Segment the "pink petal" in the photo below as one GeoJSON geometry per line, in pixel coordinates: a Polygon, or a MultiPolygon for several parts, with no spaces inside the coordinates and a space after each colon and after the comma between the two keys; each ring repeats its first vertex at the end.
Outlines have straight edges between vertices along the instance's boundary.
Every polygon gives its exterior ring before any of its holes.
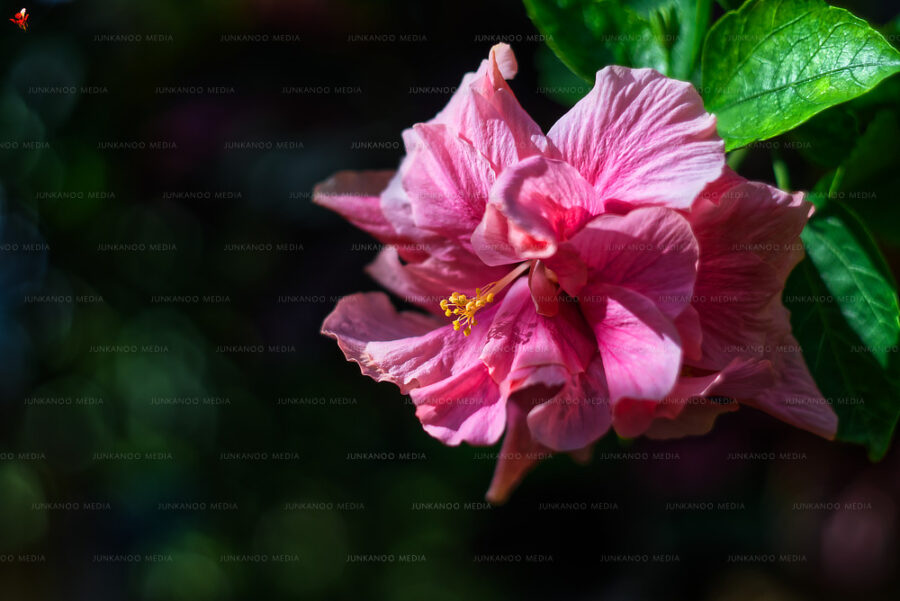
{"type": "Polygon", "coordinates": [[[722,413],[736,411],[739,406],[737,402],[754,394],[759,390],[771,386],[774,381],[774,371],[769,361],[736,359],[722,371],[699,377],[681,377],[670,395],[657,408],[655,419],[644,434],[652,438],[670,438],[708,433],[712,428],[717,417],[722,413]]]}
{"type": "MultiPolygon", "coordinates": [[[[664,208],[648,207],[634,210],[624,216],[607,214],[593,220],[566,245],[577,253],[588,269],[588,280],[615,284],[637,292],[653,301],[668,318],[675,319],[690,304],[695,282],[699,249],[688,222],[676,212],[664,208]]],[[[559,280],[569,294],[576,295],[580,292],[568,278],[559,280]]],[[[551,268],[555,270],[562,259],[556,258],[548,262],[551,268]]]]}
{"type": "MultiPolygon", "coordinates": [[[[400,167],[380,196],[379,203],[386,220],[391,223],[401,240],[392,244],[401,258],[409,262],[421,262],[433,256],[446,258],[461,246],[462,241],[452,234],[448,237],[435,232],[421,229],[413,219],[412,201],[403,186],[403,181],[411,163],[410,159],[407,155],[401,163],[400,167]]],[[[414,132],[408,130],[404,133],[404,137],[415,136],[414,132]]]]}
{"type": "MultiPolygon", "coordinates": [[[[472,364],[479,364],[478,355],[483,347],[484,337],[476,331],[468,338],[461,336],[444,320],[412,312],[396,312],[385,293],[359,293],[342,298],[323,323],[322,333],[335,339],[348,360],[358,363],[362,373],[378,381],[388,381],[398,385],[403,393],[450,377],[472,364]]],[[[493,308],[485,310],[485,319],[489,322],[493,308]]]]}
{"type": "Polygon", "coordinates": [[[467,141],[498,169],[511,165],[526,157],[545,152],[549,148],[546,139],[539,127],[521,107],[505,80],[513,77],[517,70],[516,58],[508,44],[497,44],[491,49],[488,59],[482,62],[478,72],[467,74],[447,105],[430,123],[446,125],[467,141]]]}
{"type": "Polygon", "coordinates": [[[489,162],[468,143],[457,137],[443,125],[421,124],[403,133],[409,155],[408,165],[402,169],[402,184],[410,204],[412,217],[417,227],[448,237],[469,235],[478,224],[482,217],[489,190],[494,181],[494,173],[489,162]]]}
{"type": "Polygon", "coordinates": [[[439,303],[455,291],[474,297],[474,290],[500,278],[508,272],[507,268],[486,266],[472,254],[458,245],[447,245],[441,248],[440,254],[432,254],[420,262],[402,264],[397,248],[385,247],[366,269],[367,273],[381,285],[405,301],[418,305],[429,311],[443,315],[439,303]]]}
{"type": "Polygon", "coordinates": [[[726,165],[718,178],[708,184],[701,193],[699,198],[713,203],[718,204],[723,194],[733,187],[748,181],[726,165]]]}
{"type": "Polygon", "coordinates": [[[506,265],[521,262],[516,248],[526,248],[531,252],[539,253],[545,251],[547,247],[546,242],[534,237],[511,222],[494,206],[488,203],[481,221],[471,236],[470,241],[475,252],[481,261],[490,266],[506,265]]]}
{"type": "Polygon", "coordinates": [[[630,69],[611,65],[598,72],[594,88],[551,128],[548,136],[560,152],[563,159],[577,168],[596,189],[604,200],[614,200],[635,205],[659,205],[687,210],[707,183],[717,179],[724,166],[724,144],[716,133],[715,118],[704,110],[701,98],[690,84],[667,78],[650,69],[630,69]]]}
{"type": "Polygon", "coordinates": [[[549,259],[542,261],[556,276],[561,288],[572,296],[577,296],[588,281],[589,273],[589,267],[576,248],[568,243],[560,246],[556,254],[549,259]]]}
{"type": "Polygon", "coordinates": [[[489,445],[495,443],[503,433],[506,419],[506,408],[498,387],[491,378],[486,367],[478,363],[473,363],[466,369],[448,378],[427,386],[412,390],[411,396],[416,405],[416,414],[428,433],[448,445],[455,446],[464,441],[476,445],[489,445]]]}
{"type": "Polygon", "coordinates": [[[737,411],[739,407],[738,403],[734,402],[723,403],[703,397],[699,397],[691,400],[680,414],[677,419],[655,419],[644,433],[647,437],[655,439],[667,439],[701,435],[709,433],[712,429],[718,416],[722,414],[737,411]]]}
{"type": "Polygon", "coordinates": [[[678,333],[672,321],[663,314],[650,299],[622,287],[604,284],[588,284],[578,298],[582,312],[593,329],[603,362],[611,403],[626,397],[637,399],[658,400],[664,398],[675,384],[681,366],[681,348],[678,333]]]}
{"type": "MultiPolygon", "coordinates": [[[[403,178],[409,167],[410,161],[408,156],[401,161],[400,166],[380,196],[379,203],[386,220],[390,222],[393,227],[399,234],[407,239],[418,241],[435,237],[434,233],[421,231],[416,225],[412,216],[412,203],[403,186],[403,178]]],[[[415,135],[407,132],[403,132],[405,137],[415,135]]]]}
{"type": "Polygon", "coordinates": [[[745,253],[731,253],[706,257],[702,256],[698,271],[693,304],[699,315],[703,334],[703,356],[701,360],[689,362],[692,366],[714,370],[721,370],[735,357],[762,357],[769,318],[767,308],[771,299],[781,291],[774,270],[753,254],[745,253]]]}
{"type": "Polygon", "coordinates": [[[474,72],[467,73],[446,106],[430,122],[453,125],[459,121],[459,116],[467,99],[468,95],[474,92],[490,97],[494,93],[502,88],[508,90],[508,86],[504,80],[513,78],[517,72],[518,65],[511,47],[507,44],[501,43],[493,46],[490,51],[488,59],[483,60],[478,70],[474,72]]]}
{"type": "Polygon", "coordinates": [[[542,261],[537,261],[531,268],[529,272],[529,286],[536,313],[546,317],[554,317],[559,311],[559,288],[557,284],[550,280],[546,267],[542,261]]]}
{"type": "Polygon", "coordinates": [[[709,188],[717,190],[718,196],[711,198],[706,191],[703,199],[698,201],[688,218],[697,232],[699,240],[717,254],[732,253],[750,253],[772,267],[782,285],[790,272],[803,256],[803,248],[799,235],[813,211],[813,205],[805,200],[802,193],[790,194],[763,183],[746,181],[732,173],[723,175],[724,183],[714,182],[709,188]]]}
{"type": "MultiPolygon", "coordinates": [[[[589,327],[572,303],[561,307],[557,315],[551,318],[538,315],[534,308],[527,280],[520,277],[510,288],[490,323],[487,338],[481,357],[495,381],[500,382],[514,377],[518,387],[535,384],[533,373],[536,369],[554,366],[560,369],[540,372],[552,376],[552,385],[561,385],[568,379],[567,375],[582,373],[588,364],[596,348],[589,327]]],[[[481,323],[472,330],[485,327],[481,323]]]]}
{"type": "Polygon", "coordinates": [[[702,329],[698,311],[691,305],[687,305],[675,320],[675,324],[681,340],[685,361],[690,360],[697,361],[701,360],[703,355],[702,344],[702,329]]]}
{"type": "Polygon", "coordinates": [[[527,366],[517,369],[510,370],[500,384],[502,393],[508,398],[514,398],[522,395],[524,390],[533,398],[533,403],[541,403],[550,399],[571,382],[573,376],[566,366],[556,363],[527,366]]]}
{"type": "Polygon", "coordinates": [[[389,243],[400,240],[392,224],[385,218],[381,209],[379,196],[387,186],[393,175],[394,171],[340,171],[314,188],[313,201],[338,213],[357,227],[369,233],[382,242],[389,243]]]}
{"type": "Polygon", "coordinates": [[[773,386],[759,389],[753,398],[745,401],[748,405],[756,407],[792,425],[809,431],[827,439],[834,439],[838,425],[838,418],[831,406],[822,395],[809,372],[803,357],[801,347],[791,333],[789,312],[776,300],[773,306],[773,321],[772,330],[766,344],[766,356],[773,364],[777,379],[773,386]]]}
{"type": "Polygon", "coordinates": [[[688,217],[700,245],[701,252],[693,303],[699,314],[703,331],[703,359],[691,364],[708,369],[721,369],[736,356],[761,357],[765,344],[765,332],[769,330],[770,302],[781,293],[787,275],[804,254],[799,235],[813,207],[798,195],[790,195],[762,183],[748,182],[727,170],[721,180],[711,184],[694,206],[688,217]]]}
{"type": "Polygon", "coordinates": [[[555,254],[558,243],[567,239],[603,210],[602,202],[587,182],[570,165],[557,160],[536,156],[524,160],[502,173],[491,190],[490,205],[497,210],[485,214],[472,236],[472,244],[476,253],[488,264],[512,263],[519,260],[550,257],[555,254]]]}
{"type": "Polygon", "coordinates": [[[653,421],[656,412],[660,402],[656,400],[641,400],[629,398],[622,398],[612,404],[612,425],[619,436],[625,438],[634,438],[644,433],[653,421]]]}
{"type": "MultiPolygon", "coordinates": [[[[416,412],[426,431],[446,444],[456,445],[463,441],[475,444],[493,444],[502,433],[505,421],[505,398],[478,356],[484,346],[487,327],[474,328],[471,336],[465,337],[448,326],[436,327],[435,319],[412,313],[397,313],[383,293],[355,294],[342,299],[324,322],[322,332],[337,340],[347,359],[358,363],[363,373],[378,381],[389,381],[398,385],[404,393],[409,392],[417,407],[416,412]]],[[[478,315],[489,325],[497,308],[488,307],[478,315]]]]}
{"type": "Polygon", "coordinates": [[[454,124],[458,129],[459,135],[490,161],[497,171],[508,167],[525,158],[540,154],[548,146],[540,129],[518,104],[511,92],[501,89],[489,99],[480,93],[472,92],[465,97],[454,124]]]}
{"type": "Polygon", "coordinates": [[[585,373],[578,376],[572,384],[566,387],[551,399],[536,406],[528,413],[527,420],[528,426],[534,439],[545,446],[557,451],[571,451],[583,448],[591,444],[605,434],[610,424],[610,412],[602,365],[598,357],[585,373]]]}
{"type": "Polygon", "coordinates": [[[499,454],[493,477],[488,491],[486,495],[486,500],[495,505],[501,505],[507,501],[511,493],[521,482],[524,477],[538,462],[551,456],[551,451],[533,439],[527,425],[525,411],[516,403],[509,403],[507,407],[507,430],[499,454]]]}

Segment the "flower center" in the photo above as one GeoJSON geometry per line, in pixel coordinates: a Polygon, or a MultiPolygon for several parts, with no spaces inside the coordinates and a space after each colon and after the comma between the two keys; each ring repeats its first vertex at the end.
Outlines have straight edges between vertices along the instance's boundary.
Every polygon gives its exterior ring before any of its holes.
{"type": "Polygon", "coordinates": [[[448,299],[441,300],[440,306],[447,317],[458,316],[452,323],[455,331],[462,330],[465,336],[470,335],[472,326],[477,325],[475,313],[488,304],[493,302],[495,295],[501,291],[531,266],[532,260],[520,264],[501,279],[488,284],[483,288],[476,288],[474,298],[470,298],[457,292],[453,292],[448,299]]]}

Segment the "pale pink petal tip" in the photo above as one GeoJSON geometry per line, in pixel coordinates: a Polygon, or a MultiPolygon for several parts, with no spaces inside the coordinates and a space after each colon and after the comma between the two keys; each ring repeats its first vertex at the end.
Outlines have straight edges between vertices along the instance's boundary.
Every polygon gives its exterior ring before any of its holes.
{"type": "Polygon", "coordinates": [[[495,63],[503,78],[508,80],[513,78],[516,75],[518,67],[514,53],[509,45],[505,43],[498,43],[491,48],[490,53],[491,60],[495,63]]]}

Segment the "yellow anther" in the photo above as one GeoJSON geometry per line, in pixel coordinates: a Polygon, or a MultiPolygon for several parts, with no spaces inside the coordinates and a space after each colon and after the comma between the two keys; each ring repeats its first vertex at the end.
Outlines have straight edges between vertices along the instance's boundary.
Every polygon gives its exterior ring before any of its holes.
{"type": "Polygon", "coordinates": [[[469,298],[465,295],[455,291],[446,299],[440,300],[440,306],[447,318],[454,315],[460,316],[452,322],[455,331],[461,330],[465,336],[469,336],[471,332],[471,327],[477,324],[474,313],[494,301],[495,294],[500,292],[520,275],[530,267],[530,261],[519,265],[500,280],[493,282],[482,288],[475,288],[475,298],[469,298]]]}
{"type": "Polygon", "coordinates": [[[455,292],[447,299],[441,301],[441,306],[444,310],[444,314],[449,317],[455,315],[460,316],[452,322],[455,331],[462,330],[464,335],[468,336],[471,332],[471,326],[476,324],[474,317],[476,312],[488,303],[487,299],[481,295],[480,288],[476,293],[476,297],[471,299],[464,295],[455,292]]]}

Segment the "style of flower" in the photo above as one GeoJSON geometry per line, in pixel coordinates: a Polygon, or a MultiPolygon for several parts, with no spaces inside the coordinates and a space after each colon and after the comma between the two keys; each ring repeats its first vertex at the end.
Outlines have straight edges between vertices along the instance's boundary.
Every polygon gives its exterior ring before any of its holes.
{"type": "Polygon", "coordinates": [[[620,437],[667,437],[706,433],[718,415],[746,404],[829,439],[835,434],[838,419],[818,391],[804,363],[780,299],[787,275],[804,254],[798,236],[813,209],[801,196],[745,180],[725,167],[724,146],[694,87],[651,70],[608,67],[598,72],[595,87],[545,134],[520,106],[507,83],[518,69],[510,46],[498,43],[476,73],[468,73],[446,107],[433,119],[402,132],[407,153],[396,172],[340,172],[316,188],[314,201],[336,211],[386,245],[367,272],[386,289],[427,311],[396,312],[386,293],[357,293],[341,300],[321,328],[372,379],[394,383],[411,396],[424,429],[445,444],[493,445],[506,432],[487,499],[502,503],[534,463],[553,452],[569,452],[577,459],[587,459],[592,444],[612,427],[620,437]]]}

